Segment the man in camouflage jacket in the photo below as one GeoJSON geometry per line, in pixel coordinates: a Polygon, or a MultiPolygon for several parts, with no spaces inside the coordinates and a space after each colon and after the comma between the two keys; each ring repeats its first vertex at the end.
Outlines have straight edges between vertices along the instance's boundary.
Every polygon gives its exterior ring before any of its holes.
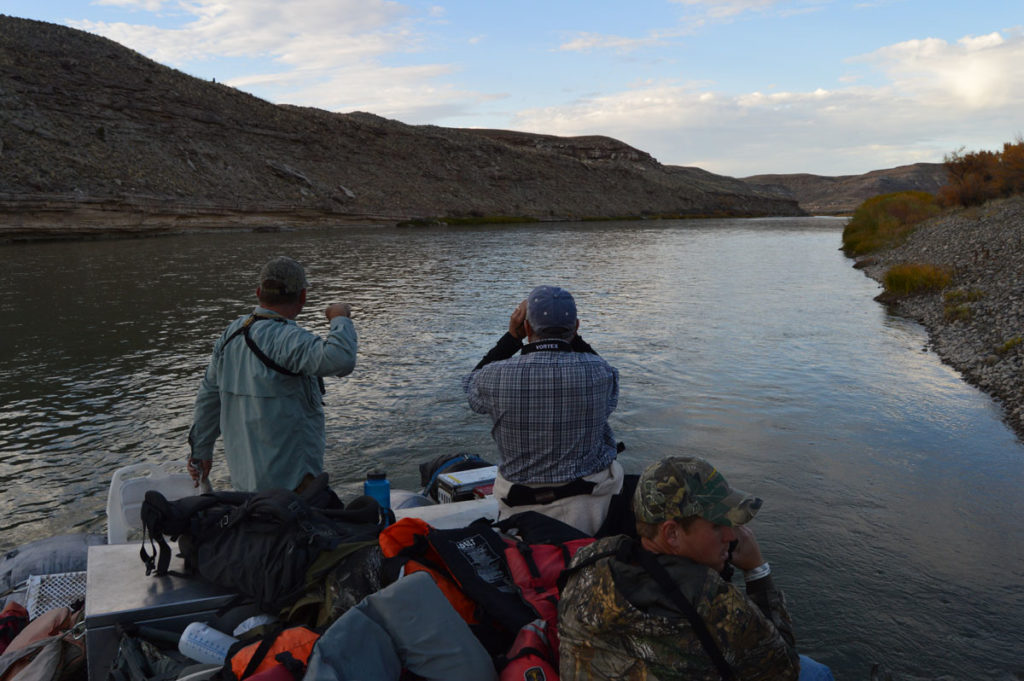
{"type": "Polygon", "coordinates": [[[791,621],[781,592],[776,589],[753,534],[744,526],[760,508],[763,500],[732,489],[721,475],[703,459],[670,457],[646,468],[633,497],[640,543],[624,536],[605,538],[579,551],[572,564],[581,567],[571,574],[559,603],[560,673],[561,681],[608,680],[647,681],[717,681],[724,678],[687,617],[647,569],[639,564],[637,550],[649,551],[701,617],[734,677],[741,681],[798,679],[803,661],[823,679],[832,678],[828,668],[796,653],[791,621]],[[730,558],[730,542],[739,541],[731,553],[731,564],[745,572],[745,591],[720,576],[730,558]]]}

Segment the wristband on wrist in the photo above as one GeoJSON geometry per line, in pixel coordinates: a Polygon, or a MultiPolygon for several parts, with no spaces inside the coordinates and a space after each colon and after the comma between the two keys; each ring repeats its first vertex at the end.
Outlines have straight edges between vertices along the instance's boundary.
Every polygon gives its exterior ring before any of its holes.
{"type": "Polygon", "coordinates": [[[761,565],[753,569],[744,571],[744,582],[750,582],[762,579],[770,575],[771,571],[770,564],[766,562],[761,565]]]}

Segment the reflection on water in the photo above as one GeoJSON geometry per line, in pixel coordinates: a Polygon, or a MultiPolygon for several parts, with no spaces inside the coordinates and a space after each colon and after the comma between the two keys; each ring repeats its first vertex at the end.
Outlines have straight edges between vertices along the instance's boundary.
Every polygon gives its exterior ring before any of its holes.
{"type": "MultiPolygon", "coordinates": [[[[106,488],[113,469],[142,460],[184,459],[194,393],[213,342],[230,319],[252,307],[257,267],[282,252],[307,263],[312,289],[302,323],[323,333],[322,307],[333,299],[353,302],[360,341],[359,364],[350,378],[328,380],[328,471],[346,499],[355,493],[368,468],[383,466],[397,487],[416,487],[418,463],[442,453],[468,451],[494,458],[488,422],[466,406],[458,381],[501,334],[514,305],[537,283],[563,284],[577,295],[583,336],[621,372],[621,398],[612,426],[628,448],[621,458],[630,471],[669,453],[701,452],[717,463],[737,486],[767,499],[754,527],[791,602],[801,649],[836,668],[838,678],[866,678],[871,661],[916,675],[1008,679],[1021,670],[1024,558],[1022,548],[1023,448],[1000,422],[998,408],[927,352],[920,327],[888,316],[871,299],[877,288],[838,253],[840,223],[834,220],[786,219],[419,230],[365,229],[277,234],[196,235],[138,241],[18,245],[1,248],[0,282],[9,294],[0,303],[0,546],[75,528],[102,532],[106,488]]],[[[214,481],[226,485],[223,462],[216,462],[214,481]]]]}

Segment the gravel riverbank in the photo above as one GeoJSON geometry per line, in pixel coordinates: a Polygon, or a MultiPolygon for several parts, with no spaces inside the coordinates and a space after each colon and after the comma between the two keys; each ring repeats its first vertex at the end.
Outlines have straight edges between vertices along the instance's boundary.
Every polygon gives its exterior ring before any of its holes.
{"type": "Polygon", "coordinates": [[[868,276],[880,281],[889,267],[902,263],[932,264],[950,267],[954,273],[951,285],[944,292],[916,295],[891,303],[894,312],[918,321],[926,327],[932,347],[944,361],[959,371],[965,380],[998,399],[1003,406],[1005,421],[1024,440],[1024,277],[1024,195],[987,203],[983,206],[955,211],[924,223],[899,247],[862,259],[859,264],[868,276]]]}

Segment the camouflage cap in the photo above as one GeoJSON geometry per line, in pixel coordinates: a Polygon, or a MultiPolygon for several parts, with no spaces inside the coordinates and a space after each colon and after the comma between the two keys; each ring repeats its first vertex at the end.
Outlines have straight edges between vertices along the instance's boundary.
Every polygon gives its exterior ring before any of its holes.
{"type": "Polygon", "coordinates": [[[290,258],[283,256],[279,256],[269,261],[262,267],[259,277],[259,285],[267,293],[281,295],[298,294],[302,289],[307,289],[309,285],[306,279],[305,271],[301,264],[290,258]]]}
{"type": "Polygon", "coordinates": [[[703,459],[691,457],[668,457],[647,467],[640,477],[633,500],[634,510],[637,520],[654,524],[675,519],[698,516],[716,524],[730,526],[742,525],[753,518],[763,503],[761,499],[731,488],[723,476],[709,463],[703,459]]]}

